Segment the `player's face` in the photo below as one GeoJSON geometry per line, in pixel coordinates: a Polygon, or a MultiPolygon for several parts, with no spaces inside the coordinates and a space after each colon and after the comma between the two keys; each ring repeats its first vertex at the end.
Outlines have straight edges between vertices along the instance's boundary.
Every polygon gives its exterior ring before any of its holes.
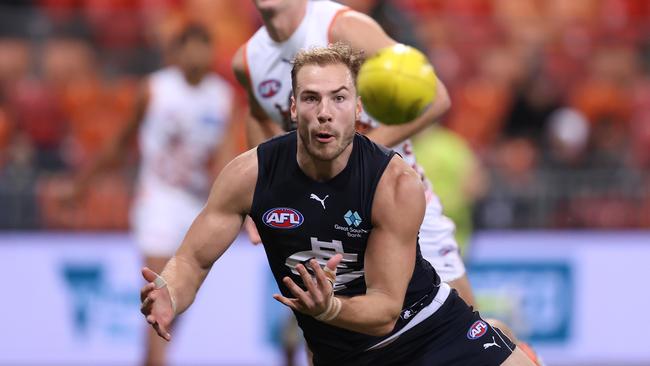
{"type": "Polygon", "coordinates": [[[297,120],[298,132],[302,144],[313,158],[323,161],[330,161],[335,159],[350,145],[355,131],[354,127],[361,111],[361,104],[360,99],[357,95],[353,79],[350,72],[346,66],[341,64],[334,64],[325,66],[311,65],[306,65],[297,72],[296,94],[292,100],[291,109],[292,119],[297,120]]]}
{"type": "Polygon", "coordinates": [[[199,39],[190,39],[184,44],[179,46],[178,55],[178,61],[179,65],[186,73],[197,76],[200,76],[207,72],[211,68],[213,59],[213,50],[210,43],[199,39]]]}

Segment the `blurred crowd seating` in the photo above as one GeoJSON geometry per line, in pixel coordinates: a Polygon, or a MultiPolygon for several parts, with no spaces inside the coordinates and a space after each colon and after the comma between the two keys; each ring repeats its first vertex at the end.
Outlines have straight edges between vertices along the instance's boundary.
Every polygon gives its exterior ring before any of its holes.
{"type": "MultiPolygon", "coordinates": [[[[487,173],[486,185],[473,204],[474,220],[478,228],[650,228],[650,1],[638,0],[348,0],[348,5],[371,14],[397,39],[427,51],[452,96],[453,108],[441,123],[466,140],[487,173]]],[[[78,169],[88,163],[131,116],[137,84],[148,73],[166,63],[166,46],[171,36],[188,19],[204,24],[214,33],[217,47],[214,69],[234,84],[229,61],[236,50],[261,24],[251,1],[205,0],[38,0],[30,1],[3,1],[0,7],[0,229],[126,229],[137,159],[134,152],[126,164],[100,178],[85,201],[75,205],[63,204],[56,197],[78,169]]],[[[239,95],[234,137],[241,151],[245,148],[243,115],[244,95],[239,95]]]]}

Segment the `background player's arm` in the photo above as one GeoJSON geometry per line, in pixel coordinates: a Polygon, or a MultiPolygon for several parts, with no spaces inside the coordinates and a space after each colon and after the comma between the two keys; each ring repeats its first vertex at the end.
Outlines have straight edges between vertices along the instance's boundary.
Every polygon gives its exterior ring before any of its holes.
{"type": "MultiPolygon", "coordinates": [[[[381,49],[398,43],[388,36],[377,22],[368,16],[357,11],[346,11],[335,19],[331,29],[330,38],[332,42],[340,41],[348,43],[354,48],[364,50],[367,57],[373,55],[381,49]]],[[[412,121],[401,125],[382,125],[369,131],[366,135],[374,141],[387,146],[393,146],[414,135],[438,120],[451,106],[449,95],[443,83],[438,78],[437,83],[437,93],[433,104],[421,115],[412,121]]]]}
{"type": "Polygon", "coordinates": [[[256,146],[272,137],[283,133],[282,128],[269,117],[257,101],[254,95],[246,66],[244,51],[246,45],[242,45],[233,57],[232,65],[233,71],[239,83],[247,91],[249,109],[246,117],[247,139],[247,143],[251,148],[256,146]]]}
{"type": "Polygon", "coordinates": [[[176,253],[166,265],[160,276],[164,279],[165,285],[156,287],[157,275],[147,268],[143,268],[143,275],[148,282],[141,290],[141,311],[160,336],[168,340],[172,339],[168,329],[175,316],[183,312],[192,304],[199,289],[213,264],[227,249],[235,239],[239,232],[244,218],[250,207],[257,177],[257,161],[256,150],[254,149],[239,156],[227,165],[215,181],[206,205],[195,219],[176,253]]]}

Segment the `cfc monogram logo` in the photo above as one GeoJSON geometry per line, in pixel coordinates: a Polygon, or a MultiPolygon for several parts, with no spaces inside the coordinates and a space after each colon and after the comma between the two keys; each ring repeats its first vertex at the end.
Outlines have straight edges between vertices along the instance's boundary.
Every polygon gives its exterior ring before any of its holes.
{"type": "Polygon", "coordinates": [[[321,241],[314,237],[310,237],[311,246],[311,250],[298,252],[294,253],[286,259],[285,265],[290,268],[293,274],[299,276],[299,272],[295,268],[298,263],[306,264],[309,260],[314,259],[322,266],[325,266],[328,260],[337,253],[343,254],[342,260],[337,267],[337,275],[336,282],[334,286],[335,291],[346,288],[346,284],[351,281],[359,278],[364,275],[363,267],[363,263],[358,261],[358,254],[354,253],[345,252],[343,246],[343,242],[338,240],[326,241],[321,241]]]}

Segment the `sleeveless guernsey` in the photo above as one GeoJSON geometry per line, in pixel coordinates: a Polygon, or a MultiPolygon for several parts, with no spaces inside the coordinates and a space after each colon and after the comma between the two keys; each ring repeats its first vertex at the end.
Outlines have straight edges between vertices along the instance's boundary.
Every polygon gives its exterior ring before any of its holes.
{"type": "MultiPolygon", "coordinates": [[[[374,194],[380,178],[394,153],[372,142],[364,136],[356,134],[353,141],[353,149],[347,165],[342,172],[327,182],[314,181],[303,173],[296,161],[297,137],[295,131],[267,141],[258,146],[257,154],[259,166],[257,183],[250,215],[258,228],[272,272],[283,295],[289,297],[294,297],[282,282],[282,277],[289,276],[298,284],[303,285],[295,266],[314,258],[323,266],[335,253],[342,253],[343,259],[339,265],[335,289],[336,295],[353,296],[365,294],[364,257],[368,237],[372,231],[371,216],[374,194]]],[[[373,337],[332,326],[316,320],[312,317],[296,312],[296,316],[310,347],[314,352],[316,364],[339,364],[352,361],[370,347],[387,337],[373,337]]],[[[429,263],[422,258],[418,245],[414,272],[408,287],[404,305],[405,309],[425,299],[431,300],[437,290],[438,277],[429,263]]],[[[394,332],[402,328],[410,318],[398,322],[394,332]]]]}

